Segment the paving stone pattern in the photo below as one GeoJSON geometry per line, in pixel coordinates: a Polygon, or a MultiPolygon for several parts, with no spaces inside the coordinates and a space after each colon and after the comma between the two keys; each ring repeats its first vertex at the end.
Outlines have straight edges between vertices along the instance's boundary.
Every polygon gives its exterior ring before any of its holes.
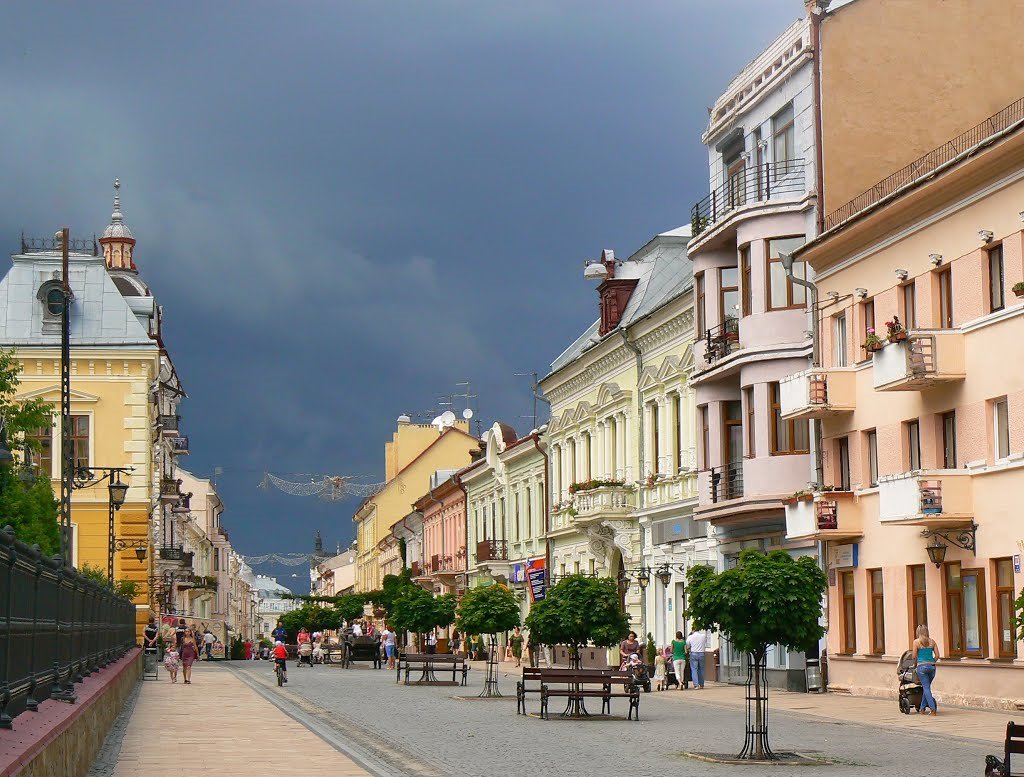
{"type": "MultiPolygon", "coordinates": [[[[338,736],[397,766],[396,773],[426,775],[552,774],[562,777],[587,777],[600,773],[658,777],[731,773],[811,776],[822,775],[908,777],[984,774],[984,754],[998,750],[994,744],[930,732],[921,726],[879,726],[790,712],[773,712],[771,718],[773,748],[827,757],[837,763],[819,766],[733,766],[702,763],[679,756],[683,750],[735,754],[742,745],[744,719],[742,706],[714,701],[715,689],[643,695],[640,723],[617,720],[572,721],[553,719],[549,721],[515,715],[514,674],[502,673],[499,686],[507,698],[500,700],[468,700],[464,698],[482,687],[483,675],[476,667],[470,673],[469,688],[397,686],[392,672],[361,667],[345,670],[331,666],[289,671],[290,684],[279,692],[267,663],[233,664],[231,669],[262,685],[286,705],[302,709],[333,728],[338,736]]],[[[626,714],[625,700],[614,700],[612,712],[626,714]]],[[[535,712],[540,704],[533,696],[527,709],[535,712]]]]}

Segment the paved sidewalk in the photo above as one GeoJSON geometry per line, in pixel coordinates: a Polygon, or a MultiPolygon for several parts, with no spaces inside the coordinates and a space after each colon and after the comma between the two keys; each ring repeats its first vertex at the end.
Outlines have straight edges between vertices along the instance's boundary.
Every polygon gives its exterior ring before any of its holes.
{"type": "MultiPolygon", "coordinates": [[[[937,716],[900,713],[896,701],[831,693],[823,694],[795,693],[769,689],[769,712],[784,712],[858,724],[946,736],[962,737],[1003,744],[1007,721],[1024,719],[1024,712],[970,709],[940,705],[937,716]]],[[[704,690],[664,691],[657,695],[687,703],[696,703],[740,707],[745,704],[745,689],[741,686],[722,684],[708,684],[704,690]]]]}
{"type": "Polygon", "coordinates": [[[296,754],[301,754],[302,772],[330,774],[334,777],[369,777],[369,773],[249,688],[225,668],[197,663],[194,668],[192,685],[184,685],[179,674],[178,684],[172,684],[161,669],[159,681],[144,681],[122,742],[113,777],[177,777],[196,768],[221,775],[285,774],[295,770],[296,754]]]}

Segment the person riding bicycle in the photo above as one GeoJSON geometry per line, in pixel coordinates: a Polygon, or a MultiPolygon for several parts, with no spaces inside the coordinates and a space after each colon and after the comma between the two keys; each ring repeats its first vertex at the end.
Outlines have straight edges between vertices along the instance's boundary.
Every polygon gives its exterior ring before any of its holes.
{"type": "Polygon", "coordinates": [[[275,646],[273,650],[273,654],[275,665],[281,667],[283,678],[283,682],[287,683],[287,650],[282,642],[279,640],[275,642],[275,646]]]}

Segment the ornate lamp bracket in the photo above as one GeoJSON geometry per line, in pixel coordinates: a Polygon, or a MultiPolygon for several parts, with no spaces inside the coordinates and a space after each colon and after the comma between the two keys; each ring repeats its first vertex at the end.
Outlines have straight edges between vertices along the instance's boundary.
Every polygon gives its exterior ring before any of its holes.
{"type": "Polygon", "coordinates": [[[976,538],[977,524],[972,522],[969,527],[957,529],[956,528],[942,529],[926,529],[921,532],[922,538],[939,538],[946,543],[972,552],[976,555],[976,538]]]}

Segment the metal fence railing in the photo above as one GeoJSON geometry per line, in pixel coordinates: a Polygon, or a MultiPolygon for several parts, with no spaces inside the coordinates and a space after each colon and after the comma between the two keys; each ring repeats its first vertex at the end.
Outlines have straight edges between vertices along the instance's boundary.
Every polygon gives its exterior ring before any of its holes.
{"type": "Polygon", "coordinates": [[[904,187],[933,172],[939,167],[1001,132],[1024,120],[1024,98],[1020,98],[998,112],[883,179],[867,190],[825,217],[825,230],[833,228],[904,187]]]}
{"type": "Polygon", "coordinates": [[[805,159],[792,159],[751,166],[728,177],[726,181],[691,208],[691,225],[694,238],[742,206],[806,193],[805,174],[805,159]]]}
{"type": "Polygon", "coordinates": [[[0,532],[0,728],[12,729],[14,718],[27,710],[38,711],[40,703],[49,699],[75,702],[74,684],[123,656],[136,642],[135,607],[133,603],[65,566],[59,557],[49,557],[17,540],[12,529],[7,527],[0,532]]]}

